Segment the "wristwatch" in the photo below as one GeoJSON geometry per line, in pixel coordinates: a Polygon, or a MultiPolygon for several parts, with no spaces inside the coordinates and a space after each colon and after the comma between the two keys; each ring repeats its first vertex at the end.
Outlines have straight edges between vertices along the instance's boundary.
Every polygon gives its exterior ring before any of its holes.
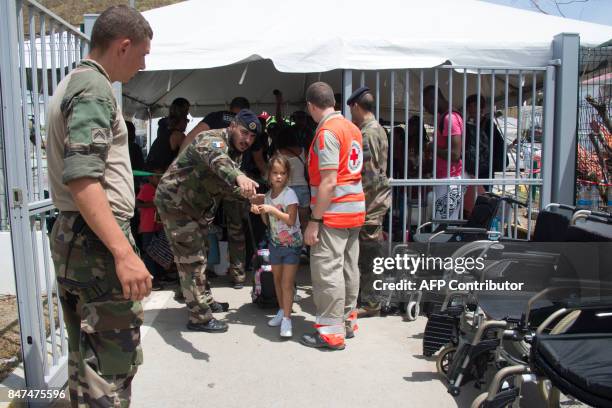
{"type": "Polygon", "coordinates": [[[323,223],[323,219],[319,218],[316,218],[312,217],[308,220],[311,222],[319,223],[319,224],[323,223]]]}

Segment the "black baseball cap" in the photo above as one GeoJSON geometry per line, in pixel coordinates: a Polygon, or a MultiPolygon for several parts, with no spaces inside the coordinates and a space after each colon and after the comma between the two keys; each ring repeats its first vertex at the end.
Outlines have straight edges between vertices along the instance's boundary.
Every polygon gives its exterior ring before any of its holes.
{"type": "Polygon", "coordinates": [[[365,86],[362,86],[353,92],[350,96],[347,101],[347,105],[351,105],[354,103],[358,102],[358,101],[363,94],[370,91],[369,87],[365,86]]]}

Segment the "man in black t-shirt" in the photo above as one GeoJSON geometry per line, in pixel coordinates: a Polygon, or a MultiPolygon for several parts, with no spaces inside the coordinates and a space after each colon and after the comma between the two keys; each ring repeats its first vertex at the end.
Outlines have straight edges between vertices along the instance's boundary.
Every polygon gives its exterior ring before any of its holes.
{"type": "MultiPolygon", "coordinates": [[[[174,130],[180,130],[178,129],[173,129],[171,123],[187,118],[190,108],[190,104],[187,99],[180,97],[173,101],[169,109],[169,115],[159,120],[158,125],[157,136],[148,153],[146,161],[148,168],[165,169],[169,166],[178,155],[180,146],[178,144],[180,140],[175,141],[171,140],[171,136],[174,130]]],[[[186,121],[181,125],[186,127],[186,121]]]]}
{"type": "Polygon", "coordinates": [[[250,109],[250,103],[245,97],[234,97],[231,102],[228,111],[218,111],[210,113],[189,132],[182,145],[181,150],[191,143],[198,134],[204,131],[215,129],[220,129],[227,128],[238,112],[243,109],[250,109]]]}

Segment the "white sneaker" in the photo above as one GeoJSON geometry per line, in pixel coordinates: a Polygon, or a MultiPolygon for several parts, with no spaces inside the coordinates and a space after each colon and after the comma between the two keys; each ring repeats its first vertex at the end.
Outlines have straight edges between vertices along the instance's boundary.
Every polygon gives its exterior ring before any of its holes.
{"type": "Polygon", "coordinates": [[[268,325],[272,327],[276,327],[281,325],[281,322],[283,318],[284,312],[282,309],[279,309],[277,313],[273,318],[268,321],[268,325]]]}
{"type": "Polygon", "coordinates": [[[290,318],[285,318],[283,317],[282,319],[280,331],[280,336],[283,337],[292,337],[292,323],[290,318]]]}

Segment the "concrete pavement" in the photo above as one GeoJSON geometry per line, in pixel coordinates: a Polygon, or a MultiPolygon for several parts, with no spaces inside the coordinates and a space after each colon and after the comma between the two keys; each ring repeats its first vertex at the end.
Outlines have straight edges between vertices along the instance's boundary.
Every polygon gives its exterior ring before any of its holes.
{"type": "Polygon", "coordinates": [[[293,339],[281,340],[277,328],[267,327],[266,322],[277,310],[262,310],[250,302],[250,287],[234,291],[223,277],[212,280],[215,299],[230,302],[230,310],[217,316],[229,322],[228,333],[214,334],[187,331],[185,327],[187,315],[184,305],[174,301],[172,291],[155,292],[146,302],[142,342],[146,359],[133,383],[132,407],[191,407],[198,406],[221,407],[369,407],[373,406],[440,407],[468,407],[479,391],[468,385],[458,400],[450,396],[436,371],[435,360],[421,356],[421,342],[425,319],[421,318],[415,322],[406,322],[396,316],[359,320],[360,328],[355,338],[348,341],[344,351],[327,352],[303,347],[298,341],[301,334],[312,330],[314,308],[307,269],[303,267],[298,276],[298,290],[301,300],[294,306],[293,339]]]}

